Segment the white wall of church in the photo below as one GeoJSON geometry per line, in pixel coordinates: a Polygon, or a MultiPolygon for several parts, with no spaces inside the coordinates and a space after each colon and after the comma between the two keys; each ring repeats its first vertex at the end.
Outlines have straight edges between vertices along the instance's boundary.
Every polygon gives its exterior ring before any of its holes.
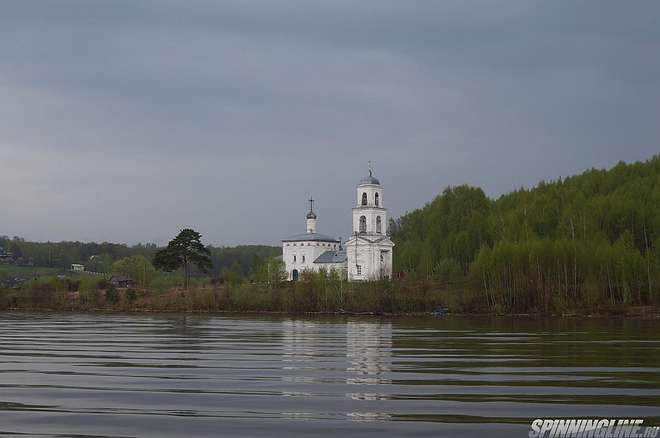
{"type": "Polygon", "coordinates": [[[316,229],[317,219],[311,218],[307,218],[306,221],[306,226],[307,230],[305,230],[309,233],[316,233],[316,229]]]}
{"type": "Polygon", "coordinates": [[[367,206],[383,206],[383,191],[382,186],[374,184],[360,184],[357,189],[357,193],[356,206],[362,206],[363,196],[366,192],[367,196],[367,206]],[[378,194],[378,205],[376,205],[376,194],[378,194]]]}
{"type": "Polygon", "coordinates": [[[371,243],[358,238],[356,243],[355,238],[346,243],[346,247],[348,263],[347,267],[348,277],[351,280],[375,280],[383,278],[391,278],[392,272],[392,246],[389,239],[382,243],[371,243]]]}
{"type": "Polygon", "coordinates": [[[381,208],[354,208],[352,213],[353,217],[353,233],[360,231],[360,217],[365,215],[366,223],[366,232],[370,234],[380,234],[387,235],[387,217],[386,210],[381,208]],[[378,217],[381,217],[381,232],[377,233],[377,225],[378,217]]]}
{"type": "Polygon", "coordinates": [[[288,279],[293,280],[293,271],[298,270],[299,275],[306,271],[310,271],[317,272],[323,265],[313,263],[320,255],[329,250],[338,250],[339,244],[335,242],[304,241],[302,242],[283,242],[283,259],[288,279]]]}

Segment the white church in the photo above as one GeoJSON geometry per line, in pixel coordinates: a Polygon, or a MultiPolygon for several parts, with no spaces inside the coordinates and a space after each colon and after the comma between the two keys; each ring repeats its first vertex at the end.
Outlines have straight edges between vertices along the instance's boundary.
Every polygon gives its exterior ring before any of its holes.
{"type": "Polygon", "coordinates": [[[306,232],[283,240],[283,259],[288,280],[295,281],[299,279],[301,274],[306,271],[318,272],[323,269],[327,271],[336,270],[342,277],[352,281],[369,281],[390,278],[392,274],[392,256],[394,244],[387,235],[387,211],[383,205],[383,188],[378,179],[374,177],[370,164],[368,176],[361,179],[357,189],[356,204],[352,211],[353,230],[350,239],[343,243],[340,239],[325,235],[317,232],[317,216],[313,209],[313,199],[310,199],[310,210],[306,217],[306,232]]]}

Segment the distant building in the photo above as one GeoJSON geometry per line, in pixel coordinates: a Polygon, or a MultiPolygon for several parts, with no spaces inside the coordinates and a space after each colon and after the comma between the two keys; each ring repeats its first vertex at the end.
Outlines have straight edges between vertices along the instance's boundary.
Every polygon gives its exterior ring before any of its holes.
{"type": "Polygon", "coordinates": [[[85,271],[85,266],[82,264],[77,264],[73,263],[75,264],[71,264],[71,271],[76,272],[81,272],[85,271]]]}
{"type": "Polygon", "coordinates": [[[369,175],[361,179],[357,189],[357,204],[353,209],[353,232],[351,237],[345,244],[347,258],[348,280],[376,280],[392,277],[392,260],[394,243],[390,240],[387,234],[387,211],[383,205],[383,188],[378,179],[374,177],[370,166],[369,175]]]}
{"type": "Polygon", "coordinates": [[[136,285],[135,281],[128,277],[124,276],[112,276],[109,281],[113,286],[120,288],[126,288],[133,287],[136,285]]]}
{"type": "Polygon", "coordinates": [[[346,260],[346,256],[341,247],[341,243],[339,239],[324,235],[316,232],[316,225],[317,217],[313,210],[313,200],[310,199],[310,210],[306,218],[307,228],[307,232],[290,237],[282,241],[283,247],[283,258],[288,280],[297,281],[304,271],[313,272],[317,272],[323,269],[329,270],[338,266],[343,270],[346,260]]]}
{"type": "Polygon", "coordinates": [[[392,255],[394,244],[387,235],[387,211],[383,206],[383,189],[379,180],[374,177],[370,166],[368,176],[361,179],[357,189],[357,204],[353,209],[353,232],[351,237],[343,246],[340,240],[317,232],[317,216],[313,209],[313,200],[310,198],[310,209],[306,217],[306,232],[283,240],[283,259],[288,280],[296,281],[304,271],[315,272],[322,270],[336,270],[345,278],[352,281],[385,279],[392,277],[392,255]]]}
{"type": "Polygon", "coordinates": [[[35,264],[34,259],[31,257],[20,257],[15,260],[14,264],[17,266],[24,267],[33,267],[35,264]]]}
{"type": "Polygon", "coordinates": [[[0,264],[13,264],[14,262],[14,257],[12,252],[10,251],[6,251],[4,248],[0,247],[0,264]]]}
{"type": "Polygon", "coordinates": [[[0,281],[0,288],[7,288],[18,289],[26,280],[22,278],[18,277],[12,277],[1,280],[0,281]]]}

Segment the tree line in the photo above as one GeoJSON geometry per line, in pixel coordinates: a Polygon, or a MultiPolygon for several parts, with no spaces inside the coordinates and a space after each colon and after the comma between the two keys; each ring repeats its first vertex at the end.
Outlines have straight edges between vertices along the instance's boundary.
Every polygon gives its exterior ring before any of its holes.
{"type": "Polygon", "coordinates": [[[660,156],[656,156],[647,161],[628,164],[621,162],[609,170],[591,169],[579,175],[539,184],[531,189],[523,188],[490,200],[480,188],[465,186],[450,187],[423,208],[410,212],[391,222],[390,229],[396,247],[395,270],[415,279],[438,279],[463,288],[472,295],[473,307],[502,311],[552,311],[598,305],[660,305],[660,156]]]}
{"type": "MultiPolygon", "coordinates": [[[[87,271],[113,274],[113,264],[121,260],[139,256],[152,260],[161,247],[153,243],[130,245],[104,242],[102,243],[69,241],[57,242],[38,242],[28,241],[19,237],[0,236],[0,247],[12,253],[14,257],[31,258],[35,267],[53,268],[63,271],[69,270],[72,263],[81,263],[85,265],[87,271]]],[[[211,265],[207,275],[214,277],[222,277],[224,272],[234,276],[248,276],[255,258],[266,259],[281,254],[281,248],[263,245],[241,245],[233,247],[206,246],[210,254],[211,265]]]]}

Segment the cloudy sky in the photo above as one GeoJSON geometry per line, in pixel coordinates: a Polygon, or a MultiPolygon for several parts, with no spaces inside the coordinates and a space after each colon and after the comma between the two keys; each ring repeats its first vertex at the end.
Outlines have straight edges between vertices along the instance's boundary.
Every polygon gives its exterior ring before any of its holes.
{"type": "Polygon", "coordinates": [[[36,239],[164,243],[182,227],[194,227],[212,244],[276,243],[283,237],[303,231],[308,196],[317,199],[320,232],[347,237],[356,181],[367,172],[368,159],[385,187],[385,203],[393,217],[424,204],[449,185],[466,183],[481,186],[490,197],[543,180],[576,173],[590,167],[644,159],[660,152],[660,1],[482,1],[384,0],[76,1],[4,0],[0,5],[0,234],[36,239]]]}

